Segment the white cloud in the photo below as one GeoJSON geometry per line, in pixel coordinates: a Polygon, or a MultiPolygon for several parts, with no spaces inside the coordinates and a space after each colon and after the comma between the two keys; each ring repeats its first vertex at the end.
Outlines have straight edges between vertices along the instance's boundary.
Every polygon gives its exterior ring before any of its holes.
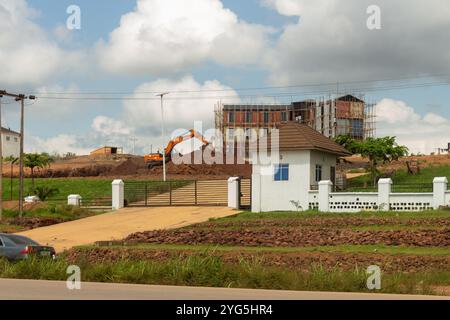
{"type": "MultiPolygon", "coordinates": [[[[168,132],[181,128],[189,129],[193,126],[195,121],[202,121],[205,129],[214,128],[214,104],[218,102],[216,96],[220,95],[229,97],[227,101],[239,102],[239,98],[236,92],[229,87],[223,85],[217,81],[207,81],[202,84],[198,83],[190,75],[178,80],[161,79],[150,83],[143,84],[136,89],[134,95],[130,98],[141,98],[144,96],[138,92],[153,92],[166,91],[170,92],[185,91],[192,91],[181,93],[171,93],[164,98],[164,108],[165,122],[168,132]],[[210,91],[212,90],[231,90],[229,91],[210,91]],[[211,90],[206,93],[205,90],[211,90]]],[[[161,120],[160,101],[157,99],[151,101],[145,100],[126,100],[124,103],[124,120],[128,125],[138,129],[144,130],[148,129],[150,134],[152,131],[155,136],[159,135],[161,127],[161,120]]],[[[149,97],[155,98],[153,94],[149,97]]]]}
{"type": "Polygon", "coordinates": [[[50,77],[68,70],[70,66],[74,64],[79,57],[79,53],[73,53],[64,51],[55,43],[51,41],[45,31],[33,22],[33,18],[39,13],[29,7],[25,0],[0,0],[0,83],[8,85],[31,84],[37,84],[50,77]]]}
{"type": "Polygon", "coordinates": [[[92,127],[95,132],[99,133],[103,135],[130,135],[131,131],[130,127],[123,123],[122,121],[113,119],[105,116],[98,116],[93,120],[92,127]]]}
{"type": "Polygon", "coordinates": [[[78,86],[74,84],[71,84],[66,87],[59,85],[52,85],[39,87],[34,91],[38,98],[31,106],[27,108],[27,115],[31,120],[35,119],[41,122],[45,121],[64,120],[69,119],[74,114],[79,111],[84,102],[77,101],[73,100],[39,99],[39,97],[58,97],[60,93],[62,96],[80,93],[78,86]],[[58,95],[54,95],[54,93],[58,93],[58,95]]]}
{"type": "Polygon", "coordinates": [[[428,113],[424,116],[417,114],[414,109],[402,101],[388,99],[384,99],[375,106],[377,118],[377,134],[380,136],[396,136],[399,143],[407,146],[413,154],[419,152],[427,154],[435,152],[437,148],[444,148],[450,141],[450,121],[442,116],[434,113],[428,113]]]}
{"type": "Polygon", "coordinates": [[[133,73],[154,73],[162,75],[173,74],[185,71],[196,64],[210,60],[227,65],[256,63],[266,44],[266,34],[271,30],[262,26],[250,24],[240,20],[233,12],[225,8],[220,0],[198,0],[194,1],[176,0],[138,0],[135,10],[122,16],[120,26],[112,32],[107,43],[99,43],[98,50],[101,65],[109,71],[133,73]]]}
{"type": "Polygon", "coordinates": [[[30,136],[27,140],[25,145],[27,145],[26,152],[44,152],[61,154],[61,155],[69,152],[74,153],[78,155],[83,155],[88,154],[93,149],[85,148],[80,146],[81,142],[79,137],[72,135],[61,134],[54,137],[48,138],[46,139],[34,136],[30,136]]]}
{"type": "Polygon", "coordinates": [[[282,85],[309,82],[331,82],[389,78],[401,76],[415,76],[419,74],[442,74],[450,71],[450,44],[447,33],[441,31],[450,29],[450,2],[446,0],[430,0],[425,2],[421,0],[380,0],[375,3],[381,7],[381,30],[369,31],[365,24],[369,16],[366,12],[368,6],[374,4],[372,0],[263,0],[264,4],[272,7],[281,14],[300,17],[298,22],[287,26],[273,48],[265,58],[265,63],[271,72],[271,82],[282,85]]]}

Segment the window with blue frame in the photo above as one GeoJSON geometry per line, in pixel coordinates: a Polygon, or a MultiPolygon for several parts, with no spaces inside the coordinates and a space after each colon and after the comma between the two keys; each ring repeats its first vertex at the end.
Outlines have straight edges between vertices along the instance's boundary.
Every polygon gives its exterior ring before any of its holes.
{"type": "Polygon", "coordinates": [[[288,181],[289,179],[289,164],[278,164],[280,165],[275,165],[275,169],[274,178],[275,181],[288,181]]]}

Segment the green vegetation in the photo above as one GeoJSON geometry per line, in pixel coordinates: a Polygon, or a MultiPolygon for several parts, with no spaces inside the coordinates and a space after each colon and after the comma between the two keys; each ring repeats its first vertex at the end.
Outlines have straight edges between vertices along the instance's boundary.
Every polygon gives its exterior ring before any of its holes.
{"type": "Polygon", "coordinates": [[[45,153],[37,154],[39,153],[31,153],[29,154],[25,154],[24,159],[24,166],[31,169],[31,174],[32,186],[34,190],[34,186],[35,188],[34,179],[34,173],[36,168],[42,169],[49,166],[53,161],[53,160],[49,154],[45,153]]]}
{"type": "MultiPolygon", "coordinates": [[[[192,256],[185,259],[175,258],[165,262],[149,261],[122,261],[111,263],[99,263],[95,264],[79,261],[69,263],[62,258],[55,261],[34,259],[15,263],[10,263],[4,260],[0,260],[0,277],[5,278],[35,279],[46,280],[67,280],[66,270],[69,265],[75,263],[82,269],[82,281],[171,285],[268,289],[314,291],[369,292],[366,286],[367,275],[364,270],[343,271],[336,269],[331,271],[318,266],[313,266],[306,272],[283,268],[269,267],[263,267],[259,261],[255,260],[242,259],[238,264],[226,264],[218,257],[205,255],[201,256],[192,256]]],[[[431,274],[389,274],[383,275],[382,293],[421,294],[432,294],[434,285],[450,285],[450,272],[439,272],[431,274]]]]}
{"type": "MultiPolygon", "coordinates": [[[[89,210],[72,206],[66,205],[48,205],[50,206],[40,207],[32,210],[24,211],[23,217],[26,218],[36,217],[43,218],[54,218],[66,220],[68,221],[77,219],[81,217],[92,215],[89,210]]],[[[12,210],[4,209],[4,218],[16,218],[20,215],[17,210],[12,210]]]]}
{"type": "Polygon", "coordinates": [[[346,149],[354,154],[361,154],[362,157],[369,159],[369,171],[373,187],[376,186],[376,182],[380,174],[378,167],[381,164],[386,164],[399,159],[399,158],[408,154],[408,147],[398,145],[396,141],[396,137],[368,138],[362,141],[353,139],[348,136],[340,136],[335,139],[335,141],[345,147],[346,149]]]}
{"type": "Polygon", "coordinates": [[[433,211],[409,212],[397,212],[393,211],[381,212],[372,212],[348,213],[322,213],[315,211],[310,211],[296,212],[286,211],[263,213],[244,212],[233,216],[217,219],[210,219],[210,221],[217,221],[221,222],[232,221],[242,221],[268,219],[297,219],[320,218],[341,218],[344,216],[348,217],[371,218],[369,217],[378,218],[387,218],[392,217],[400,219],[419,218],[427,219],[428,218],[436,218],[440,217],[445,218],[450,218],[450,210],[431,210],[433,211]]]}
{"type": "MultiPolygon", "coordinates": [[[[297,247],[247,247],[225,246],[218,245],[214,246],[202,245],[198,245],[193,246],[189,245],[165,244],[137,244],[126,246],[111,246],[106,248],[120,251],[125,248],[132,248],[146,250],[189,251],[200,253],[210,251],[225,252],[229,252],[270,253],[286,253],[309,252],[323,252],[346,253],[376,253],[394,255],[442,256],[449,255],[449,249],[440,247],[426,247],[400,246],[372,245],[347,245],[325,246],[297,247]]],[[[89,246],[79,248],[87,250],[96,248],[89,246]]]]}
{"type": "MultiPolygon", "coordinates": [[[[67,200],[67,196],[71,194],[80,194],[83,198],[90,199],[109,196],[111,195],[111,179],[97,179],[75,178],[35,178],[35,187],[46,187],[52,189],[58,189],[60,193],[51,195],[48,199],[51,200],[67,200]]],[[[9,179],[3,179],[3,186],[4,190],[3,199],[7,200],[11,199],[11,191],[9,179]]],[[[13,186],[12,199],[18,200],[19,180],[15,178],[13,181],[13,186]]],[[[25,190],[32,191],[32,179],[27,178],[25,181],[25,190]]]]}
{"type": "MultiPolygon", "coordinates": [[[[433,179],[436,177],[447,177],[450,181],[450,166],[446,165],[440,166],[429,166],[419,171],[420,173],[413,175],[408,174],[405,169],[394,172],[391,178],[393,181],[393,187],[395,192],[432,192],[433,179]]],[[[376,187],[363,188],[363,186],[371,185],[371,179],[370,175],[359,176],[348,180],[348,186],[347,191],[377,191],[376,187]]]]}

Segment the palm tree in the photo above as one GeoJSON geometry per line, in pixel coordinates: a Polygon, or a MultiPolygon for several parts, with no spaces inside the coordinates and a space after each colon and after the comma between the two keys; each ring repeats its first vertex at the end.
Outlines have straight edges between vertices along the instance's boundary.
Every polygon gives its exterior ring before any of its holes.
{"type": "Polygon", "coordinates": [[[31,171],[32,185],[33,190],[35,185],[34,178],[34,170],[37,168],[42,168],[46,167],[52,162],[53,162],[52,158],[46,153],[39,154],[37,153],[34,153],[30,154],[26,154],[24,158],[24,163],[25,167],[30,168],[31,171]]]}

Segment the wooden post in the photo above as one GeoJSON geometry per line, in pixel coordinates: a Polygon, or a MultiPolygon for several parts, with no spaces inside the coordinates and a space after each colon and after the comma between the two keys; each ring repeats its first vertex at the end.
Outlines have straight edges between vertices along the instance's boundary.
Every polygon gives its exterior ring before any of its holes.
{"type": "Polygon", "coordinates": [[[19,170],[20,172],[19,177],[19,217],[21,218],[23,217],[23,213],[24,191],[24,101],[25,97],[21,97],[20,100],[21,104],[20,125],[20,147],[19,170]]]}
{"type": "Polygon", "coordinates": [[[0,220],[2,220],[3,206],[3,157],[2,138],[2,125],[1,127],[2,119],[2,111],[1,100],[2,96],[0,94],[0,220]]]}

